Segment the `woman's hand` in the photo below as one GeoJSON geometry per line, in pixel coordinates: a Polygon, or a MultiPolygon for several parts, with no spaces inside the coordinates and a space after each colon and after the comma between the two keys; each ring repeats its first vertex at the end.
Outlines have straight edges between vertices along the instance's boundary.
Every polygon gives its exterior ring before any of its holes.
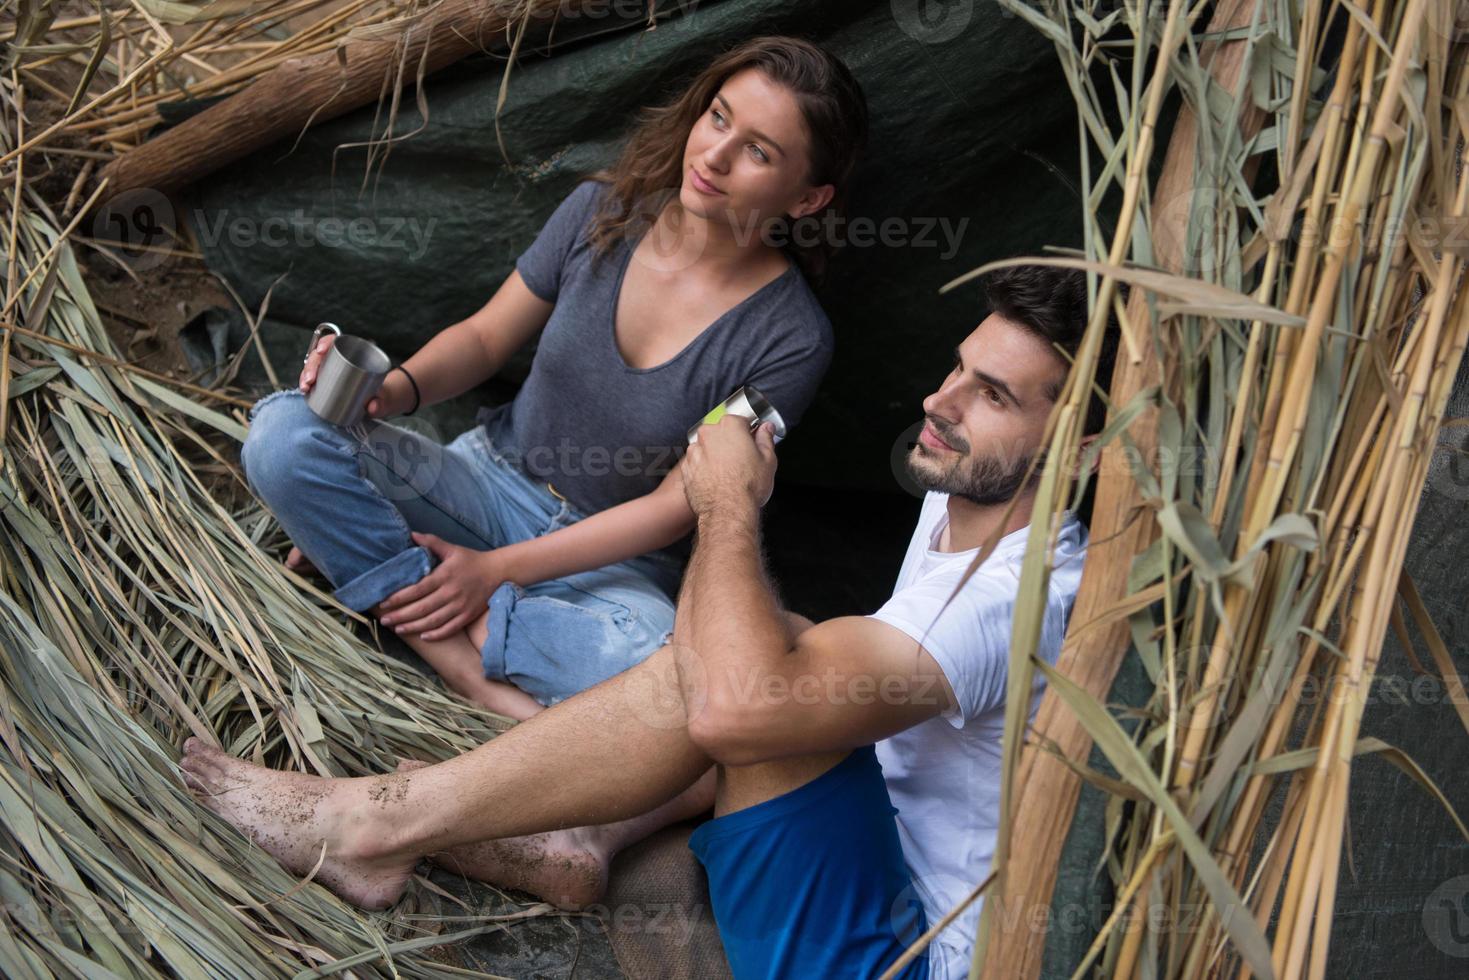
{"type": "Polygon", "coordinates": [[[450,543],[432,534],[412,532],[413,541],[429,550],[440,560],[434,569],[420,581],[393,594],[381,603],[380,622],[400,633],[418,634],[425,640],[438,640],[455,634],[484,614],[490,597],[502,583],[510,578],[498,551],[480,551],[450,543]]]}
{"type": "MultiPolygon", "coordinates": [[[[390,373],[384,380],[377,394],[366,403],[365,412],[367,417],[377,419],[402,414],[413,406],[411,387],[405,379],[390,373]]],[[[308,356],[300,376],[298,384],[303,394],[308,394],[314,385],[320,364],[336,338],[335,334],[328,333],[321,337],[308,356]]]]}

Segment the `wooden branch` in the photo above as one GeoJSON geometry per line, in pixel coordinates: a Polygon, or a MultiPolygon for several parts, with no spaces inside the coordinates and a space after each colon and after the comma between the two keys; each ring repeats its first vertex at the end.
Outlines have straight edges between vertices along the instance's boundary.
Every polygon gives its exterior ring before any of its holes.
{"type": "MultiPolygon", "coordinates": [[[[1024,748],[1018,772],[1019,792],[1009,868],[1003,877],[1004,891],[989,900],[999,902],[981,976],[1030,979],[1039,976],[1047,935],[1028,926],[1041,909],[1050,910],[1062,850],[1075,815],[1081,780],[1072,770],[1036,744],[1050,741],[1070,759],[1085,761],[1092,743],[1081,723],[1053,691],[1046,691],[1034,721],[1035,739],[1024,748]]],[[[1103,452],[1090,531],[1091,544],[1070,622],[1083,625],[1124,600],[1130,561],[1148,547],[1156,533],[1156,522],[1147,514],[1118,439],[1103,452]]],[[[1123,619],[1067,637],[1056,668],[1096,698],[1105,701],[1130,643],[1127,619],[1123,619]]],[[[1196,116],[1185,106],[1175,125],[1152,201],[1166,202],[1191,193],[1198,128],[1196,116]]],[[[1170,272],[1181,272],[1188,213],[1155,209],[1152,235],[1156,264],[1170,272]]],[[[1160,382],[1159,364],[1151,348],[1139,364],[1120,356],[1108,389],[1114,405],[1126,405],[1139,390],[1160,382]]],[[[1200,53],[1213,77],[1227,91],[1233,91],[1242,67],[1244,46],[1235,41],[1200,53]]],[[[1228,0],[1217,9],[1208,28],[1212,32],[1251,24],[1254,0],[1228,0]]],[[[1157,412],[1143,411],[1128,431],[1144,459],[1153,458],[1157,443],[1157,412]]],[[[1143,290],[1132,290],[1126,313],[1133,324],[1146,324],[1150,315],[1143,290]]],[[[1263,124],[1261,114],[1247,98],[1239,125],[1246,138],[1263,124]]]]}
{"type": "Polygon", "coordinates": [[[168,194],[271,143],[299,134],[304,129],[367,104],[392,91],[395,79],[405,85],[504,39],[506,28],[526,17],[548,26],[559,0],[531,0],[527,3],[510,3],[503,0],[443,0],[391,35],[354,40],[334,50],[286,61],[238,93],[206,109],[108,163],[99,176],[112,180],[110,198],[145,188],[168,194]]]}

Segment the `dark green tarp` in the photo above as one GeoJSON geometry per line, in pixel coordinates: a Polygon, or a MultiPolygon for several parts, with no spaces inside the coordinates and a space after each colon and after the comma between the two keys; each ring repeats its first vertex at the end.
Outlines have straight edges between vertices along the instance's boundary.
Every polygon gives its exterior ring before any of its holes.
{"type": "MultiPolygon", "coordinates": [[[[874,124],[844,240],[851,239],[820,295],[838,334],[836,359],[819,399],[782,454],[786,478],[827,486],[891,490],[890,450],[920,416],[920,401],[948,371],[952,348],[984,314],[977,287],[938,296],[941,284],[985,261],[1056,244],[1079,245],[1081,208],[1074,190],[1077,124],[1048,41],[991,4],[975,4],[961,37],[926,44],[901,30],[891,0],[793,3],[770,0],[721,0],[643,31],[638,17],[613,34],[568,42],[564,28],[550,58],[531,52],[514,68],[499,125],[511,163],[508,167],[496,142],[495,107],[505,62],[478,55],[427,80],[428,121],[421,131],[396,145],[362,190],[366,150],[333,148],[370,139],[375,111],[366,108],[307,131],[297,145],[274,146],[207,178],[184,207],[210,265],[228,278],[253,307],[277,278],[270,316],[304,326],[324,319],[380,340],[392,356],[408,357],[431,335],[484,304],[549,214],[582,175],[609,162],[640,106],[669,98],[716,54],[755,33],[792,33],[826,43],[847,60],[866,88],[874,124]]],[[[412,97],[404,95],[395,134],[424,125],[412,97]]],[[[608,17],[570,28],[608,30],[623,3],[604,5],[608,17]]]]}

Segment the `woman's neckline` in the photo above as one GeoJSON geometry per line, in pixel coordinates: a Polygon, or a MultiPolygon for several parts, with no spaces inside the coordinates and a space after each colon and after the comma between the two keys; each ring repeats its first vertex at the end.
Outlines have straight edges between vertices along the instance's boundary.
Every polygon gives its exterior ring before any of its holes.
{"type": "Polygon", "coordinates": [[[799,273],[796,264],[786,257],[786,267],[780,274],[766,282],[723,312],[708,324],[675,354],[661,363],[647,367],[636,367],[628,363],[617,340],[617,322],[621,296],[627,272],[636,250],[650,231],[645,231],[636,241],[625,243],[624,254],[620,257],[618,273],[615,281],[608,320],[608,338],[614,354],[623,370],[636,374],[652,373],[669,367],[687,356],[691,350],[700,345],[721,325],[737,312],[751,303],[762,294],[782,283],[790,276],[799,273]]]}

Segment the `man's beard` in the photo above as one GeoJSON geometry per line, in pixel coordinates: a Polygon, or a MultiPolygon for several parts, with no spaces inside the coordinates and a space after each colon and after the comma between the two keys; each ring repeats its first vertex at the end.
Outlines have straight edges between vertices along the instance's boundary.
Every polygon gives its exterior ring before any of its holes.
{"type": "MultiPolygon", "coordinates": [[[[949,494],[982,506],[989,506],[1007,503],[1026,486],[1026,475],[1036,454],[1026,455],[1012,462],[1002,457],[971,455],[968,451],[957,453],[954,460],[946,465],[930,454],[930,450],[919,441],[907,456],[907,470],[917,485],[925,490],[949,494]]],[[[952,435],[934,425],[941,439],[953,446],[952,435]]],[[[1034,479],[1038,477],[1043,464],[1043,458],[1037,465],[1034,479]]]]}

